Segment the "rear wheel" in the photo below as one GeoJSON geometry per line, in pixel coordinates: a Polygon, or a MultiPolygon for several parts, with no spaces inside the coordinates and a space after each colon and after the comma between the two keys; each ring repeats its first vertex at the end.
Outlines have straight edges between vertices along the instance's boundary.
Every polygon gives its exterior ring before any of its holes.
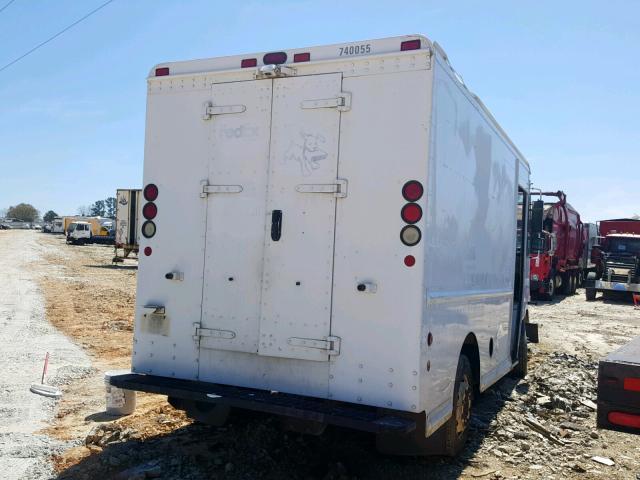
{"type": "Polygon", "coordinates": [[[445,455],[454,456],[458,454],[463,448],[468,436],[468,429],[474,392],[473,375],[469,359],[464,354],[460,356],[456,376],[456,380],[454,388],[453,409],[453,413],[451,419],[444,425],[445,431],[445,455]]]}
{"type": "Polygon", "coordinates": [[[575,295],[577,288],[578,281],[577,274],[573,273],[570,276],[571,281],[570,286],[570,295],[575,295]]]}
{"type": "Polygon", "coordinates": [[[518,351],[519,355],[517,364],[512,371],[513,376],[520,378],[524,378],[528,372],[528,343],[526,335],[526,329],[523,322],[520,334],[519,347],[518,351]]]}
{"type": "Polygon", "coordinates": [[[418,415],[409,414],[420,424],[411,434],[378,434],[376,438],[376,445],[379,452],[388,454],[419,456],[438,455],[455,456],[463,449],[468,435],[468,429],[474,392],[474,379],[470,361],[466,355],[461,354],[458,363],[453,395],[453,410],[451,418],[441,427],[429,437],[425,439],[425,426],[426,418],[424,414],[418,415]]]}
{"type": "Polygon", "coordinates": [[[201,423],[216,426],[220,426],[224,425],[230,412],[230,407],[226,405],[222,405],[213,403],[181,399],[169,396],[168,401],[174,408],[185,411],[186,415],[195,420],[201,423]]]}
{"type": "Polygon", "coordinates": [[[555,275],[551,275],[548,284],[547,290],[544,296],[545,299],[550,301],[554,299],[553,298],[555,294],[555,275]]]}
{"type": "Polygon", "coordinates": [[[591,301],[595,300],[596,296],[596,290],[593,288],[586,288],[585,291],[586,299],[587,301],[591,301]]]}

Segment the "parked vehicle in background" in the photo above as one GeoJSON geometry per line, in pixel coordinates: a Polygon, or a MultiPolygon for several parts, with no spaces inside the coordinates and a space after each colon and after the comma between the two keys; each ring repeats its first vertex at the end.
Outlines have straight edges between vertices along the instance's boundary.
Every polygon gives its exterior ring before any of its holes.
{"type": "Polygon", "coordinates": [[[138,256],[139,244],[138,238],[140,227],[139,223],[140,213],[140,189],[118,189],[116,193],[116,210],[115,233],[115,252],[113,262],[121,262],[128,257],[132,253],[138,256]]]}
{"type": "Polygon", "coordinates": [[[132,374],[111,376],[113,387],[167,394],[171,404],[203,422],[223,424],[231,406],[284,416],[289,429],[320,433],[328,423],[376,433],[379,450],[397,454],[457,454],[465,443],[475,390],[484,391],[511,371],[523,376],[527,367],[528,272],[527,237],[530,169],[525,159],[477,97],[462,82],[442,49],[420,35],[158,65],[149,76],[142,215],[132,374]]]}
{"type": "Polygon", "coordinates": [[[596,272],[596,264],[592,255],[593,249],[595,246],[599,244],[599,232],[597,223],[583,223],[583,252],[580,261],[580,265],[582,272],[582,283],[578,286],[583,286],[584,282],[590,272],[596,272]]]}
{"type": "Polygon", "coordinates": [[[637,337],[628,344],[613,352],[599,362],[597,398],[597,426],[601,428],[636,434],[640,434],[640,337],[637,337]]]}
{"type": "Polygon", "coordinates": [[[31,223],[27,222],[13,218],[5,218],[0,219],[0,223],[4,228],[2,229],[31,229],[31,223]]]}
{"type": "MultiPolygon", "coordinates": [[[[84,241],[81,243],[98,243],[109,244],[113,242],[114,238],[113,231],[109,228],[112,224],[112,222],[105,218],[99,217],[75,217],[75,220],[71,221],[72,217],[64,217],[66,225],[66,232],[67,238],[74,238],[74,236],[69,237],[69,234],[73,225],[82,224],[88,224],[90,227],[90,235],[88,241],[84,241]]],[[[73,227],[76,231],[74,235],[84,239],[83,229],[78,230],[77,227],[73,227]]],[[[79,243],[77,242],[67,242],[70,243],[79,243]]]]}
{"type": "Polygon", "coordinates": [[[66,240],[67,244],[82,245],[87,244],[92,242],[92,225],[88,222],[80,221],[70,223],[67,229],[66,240]]]}
{"type": "Polygon", "coordinates": [[[583,226],[579,214],[566,200],[566,195],[561,191],[555,192],[542,192],[533,195],[539,195],[540,199],[533,202],[531,212],[530,286],[532,296],[551,300],[558,291],[568,296],[575,294],[577,287],[582,283],[583,266],[581,262],[584,254],[584,237],[583,226]],[[555,197],[559,200],[555,202],[545,202],[541,197],[555,197]]]}
{"type": "Polygon", "coordinates": [[[596,266],[595,272],[590,273],[585,283],[587,300],[594,300],[598,291],[606,295],[609,292],[631,292],[640,293],[640,220],[632,219],[613,219],[599,221],[600,244],[595,246],[592,253],[593,260],[596,266]]]}
{"type": "Polygon", "coordinates": [[[65,232],[64,223],[64,219],[61,217],[55,217],[52,223],[51,233],[56,234],[64,234],[65,232]]]}

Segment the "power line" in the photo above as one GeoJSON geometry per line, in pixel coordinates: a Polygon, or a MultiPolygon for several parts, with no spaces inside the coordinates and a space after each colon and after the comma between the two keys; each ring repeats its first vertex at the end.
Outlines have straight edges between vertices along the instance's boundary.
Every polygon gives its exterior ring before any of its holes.
{"type": "Polygon", "coordinates": [[[0,14],[3,11],[13,3],[14,3],[15,0],[10,0],[9,2],[4,5],[5,6],[0,7],[0,14]]]}
{"type": "MultiPolygon", "coordinates": [[[[68,26],[63,29],[51,37],[37,45],[31,49],[15,59],[1,67],[0,68],[0,73],[29,55],[58,37],[88,18],[115,0],[109,0],[99,6],[68,26]]],[[[11,0],[3,9],[7,7],[11,3],[16,0],[11,0]]]]}

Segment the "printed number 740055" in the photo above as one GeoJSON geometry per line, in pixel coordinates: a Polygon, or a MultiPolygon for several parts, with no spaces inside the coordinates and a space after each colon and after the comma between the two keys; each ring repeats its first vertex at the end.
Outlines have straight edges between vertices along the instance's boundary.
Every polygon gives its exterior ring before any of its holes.
{"type": "Polygon", "coordinates": [[[339,47],[339,56],[357,55],[371,53],[371,44],[360,44],[358,45],[350,45],[342,47],[339,47]]]}

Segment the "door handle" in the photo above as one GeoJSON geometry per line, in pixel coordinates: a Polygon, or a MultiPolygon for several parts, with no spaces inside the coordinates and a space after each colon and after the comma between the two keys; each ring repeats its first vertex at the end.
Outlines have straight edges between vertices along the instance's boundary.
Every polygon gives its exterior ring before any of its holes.
{"type": "Polygon", "coordinates": [[[282,221],[282,210],[272,210],[272,214],[271,237],[273,241],[279,241],[281,237],[282,221]]]}

